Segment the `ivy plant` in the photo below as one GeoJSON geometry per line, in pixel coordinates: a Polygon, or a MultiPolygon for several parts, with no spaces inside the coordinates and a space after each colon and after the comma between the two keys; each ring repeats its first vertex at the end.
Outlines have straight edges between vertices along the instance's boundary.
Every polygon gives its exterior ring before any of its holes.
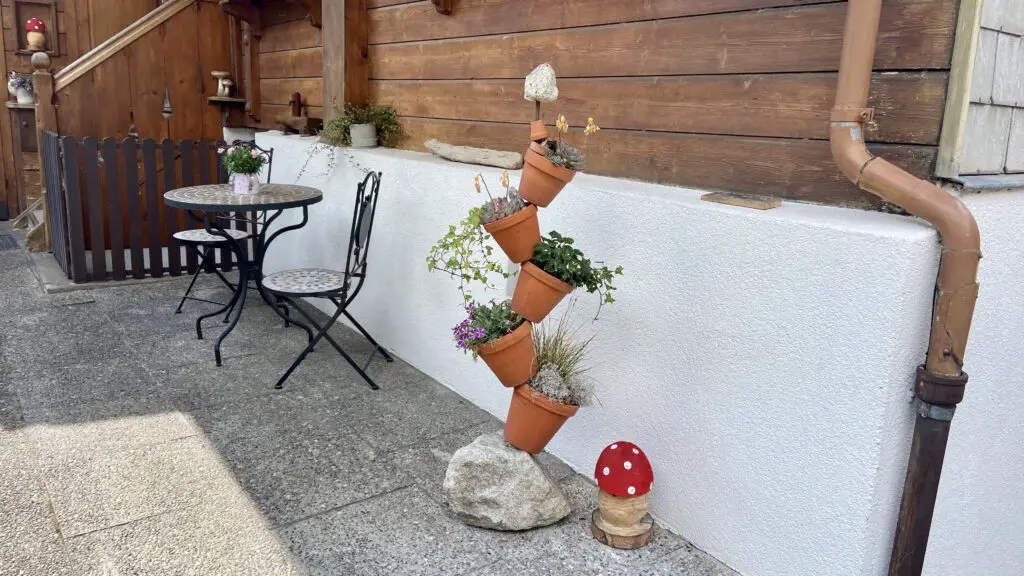
{"type": "Polygon", "coordinates": [[[509,276],[504,267],[505,257],[496,258],[494,247],[487,241],[490,237],[482,226],[482,210],[478,207],[470,210],[466,218],[461,221],[458,226],[450,225],[446,234],[433,245],[426,259],[428,270],[446,273],[459,281],[459,288],[465,302],[472,302],[473,298],[470,288],[475,282],[489,289],[497,289],[492,280],[492,274],[497,274],[506,280],[509,276]]]}
{"type": "Polygon", "coordinates": [[[598,266],[585,256],[583,252],[574,246],[574,240],[551,230],[548,236],[542,237],[542,241],[535,246],[532,261],[537,266],[549,274],[577,288],[583,288],[590,293],[598,293],[601,305],[614,302],[613,292],[615,288],[613,284],[613,277],[623,275],[623,269],[620,265],[612,269],[604,265],[598,266]]]}

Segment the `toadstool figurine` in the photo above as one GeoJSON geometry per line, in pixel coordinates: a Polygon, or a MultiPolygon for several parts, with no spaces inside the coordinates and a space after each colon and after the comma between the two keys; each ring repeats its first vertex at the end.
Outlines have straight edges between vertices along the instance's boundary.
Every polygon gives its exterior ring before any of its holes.
{"type": "Polygon", "coordinates": [[[36,52],[45,51],[46,47],[46,37],[45,35],[46,27],[43,21],[34,17],[27,20],[25,24],[26,38],[29,50],[36,52]]]}
{"type": "Polygon", "coordinates": [[[605,448],[598,459],[595,474],[599,489],[598,508],[592,515],[592,531],[595,537],[603,543],[614,548],[635,549],[648,545],[653,535],[653,520],[648,513],[648,494],[653,484],[653,470],[644,452],[632,442],[619,441],[605,448]]]}

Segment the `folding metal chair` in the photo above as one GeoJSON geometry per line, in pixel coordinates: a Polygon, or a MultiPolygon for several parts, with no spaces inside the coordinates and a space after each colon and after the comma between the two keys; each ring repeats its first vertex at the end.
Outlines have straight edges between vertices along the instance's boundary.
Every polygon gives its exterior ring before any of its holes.
{"type": "Polygon", "coordinates": [[[275,388],[281,389],[284,383],[320,341],[325,339],[343,357],[375,391],[380,387],[364,372],[379,351],[387,362],[393,362],[393,357],[348,313],[347,308],[360,292],[366,277],[368,248],[371,235],[380,186],[381,172],[370,172],[358,186],[357,191],[345,267],[343,271],[311,268],[286,270],[268,275],[262,279],[262,286],[277,298],[283,300],[307,319],[317,332],[276,384],[275,388]],[[374,347],[367,361],[361,366],[327,333],[343,315],[374,347]],[[295,302],[294,298],[321,298],[329,300],[337,307],[336,311],[323,326],[295,302]]]}
{"type": "MultiPolygon", "coordinates": [[[[178,243],[195,252],[198,258],[199,264],[175,312],[180,314],[186,300],[190,300],[222,305],[221,303],[190,296],[200,274],[204,272],[213,272],[228,289],[234,291],[235,288],[216,267],[215,250],[223,248],[227,248],[229,244],[225,238],[211,234],[202,229],[191,229],[174,233],[173,236],[178,243]]],[[[266,159],[266,180],[269,181],[271,175],[273,156],[273,149],[264,149],[258,146],[252,141],[235,140],[230,147],[242,147],[256,151],[266,159]]],[[[232,229],[224,225],[225,231],[237,241],[247,240],[253,234],[245,231],[232,229]]],[[[218,181],[227,183],[227,174],[222,167],[222,154],[218,153],[216,161],[218,181]]],[[[253,225],[260,225],[261,221],[255,217],[250,220],[253,225]]],[[[227,143],[221,142],[217,145],[218,150],[228,147],[227,143]]],[[[225,320],[230,316],[231,310],[228,310],[225,320]]]]}

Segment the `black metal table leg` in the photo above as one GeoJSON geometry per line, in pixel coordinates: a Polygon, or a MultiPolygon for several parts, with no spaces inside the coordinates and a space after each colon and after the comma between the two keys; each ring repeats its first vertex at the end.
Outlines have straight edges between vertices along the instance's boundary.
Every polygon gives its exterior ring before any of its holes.
{"type": "Polygon", "coordinates": [[[266,232],[270,225],[281,215],[282,211],[278,210],[264,222],[262,230],[257,231],[254,241],[254,265],[257,290],[263,299],[284,321],[286,327],[293,324],[307,332],[308,342],[312,343],[314,336],[312,330],[306,325],[293,319],[288,312],[288,308],[280,298],[272,297],[264,288],[262,284],[263,274],[263,263],[267,250],[272,242],[283,233],[299,229],[305,226],[308,222],[308,207],[302,206],[302,219],[300,223],[284,227],[276,231],[267,238],[266,232]]]}

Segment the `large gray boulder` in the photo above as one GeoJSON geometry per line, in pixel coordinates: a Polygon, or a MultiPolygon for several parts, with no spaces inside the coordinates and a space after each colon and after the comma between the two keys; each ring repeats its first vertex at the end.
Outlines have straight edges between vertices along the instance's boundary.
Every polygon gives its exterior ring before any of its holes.
{"type": "Polygon", "coordinates": [[[507,444],[501,433],[484,434],[454,454],[449,464],[443,484],[444,493],[449,507],[458,518],[468,524],[490,529],[516,531],[550,525],[566,517],[571,511],[571,506],[562,491],[545,473],[530,454],[521,451],[507,444]]]}

